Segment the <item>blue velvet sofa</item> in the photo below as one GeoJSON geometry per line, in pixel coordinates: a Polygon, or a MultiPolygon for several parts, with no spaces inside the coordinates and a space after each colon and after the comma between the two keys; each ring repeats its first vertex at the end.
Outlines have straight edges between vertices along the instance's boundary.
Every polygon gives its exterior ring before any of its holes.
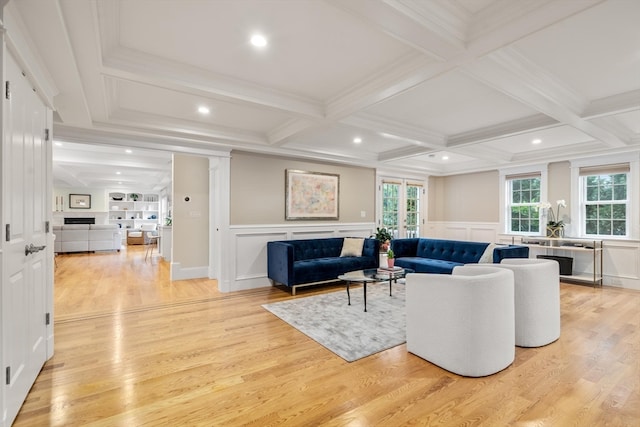
{"type": "Polygon", "coordinates": [[[416,273],[433,273],[450,274],[455,266],[481,262],[499,263],[503,258],[529,258],[529,250],[528,246],[508,245],[495,245],[481,242],[461,241],[424,238],[408,238],[404,239],[395,239],[391,241],[391,248],[394,252],[396,266],[413,269],[416,273]],[[485,254],[488,247],[490,252],[485,254]]]}
{"type": "Polygon", "coordinates": [[[296,287],[337,280],[338,276],[347,272],[370,268],[377,268],[379,264],[379,244],[376,239],[365,238],[361,256],[349,256],[341,257],[344,238],[323,238],[318,239],[275,241],[267,242],[268,277],[275,284],[282,284],[290,287],[293,295],[295,295],[296,287]]]}

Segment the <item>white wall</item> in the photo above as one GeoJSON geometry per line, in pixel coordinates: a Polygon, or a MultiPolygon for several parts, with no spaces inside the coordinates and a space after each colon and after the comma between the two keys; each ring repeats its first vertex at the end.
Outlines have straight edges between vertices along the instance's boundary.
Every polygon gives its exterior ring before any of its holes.
{"type": "Polygon", "coordinates": [[[207,157],[174,154],[173,158],[172,235],[171,280],[175,280],[208,277],[209,267],[209,198],[209,161],[207,157]]]}
{"type": "Polygon", "coordinates": [[[108,212],[107,191],[103,189],[87,188],[60,188],[56,187],[53,191],[54,195],[52,202],[53,205],[51,210],[54,212],[58,211],[75,213],[80,212],[108,212]],[[87,194],[91,195],[91,209],[79,209],[69,208],[69,194],[87,194]],[[63,203],[62,210],[59,209],[60,206],[56,206],[56,197],[61,198],[63,203]]]}

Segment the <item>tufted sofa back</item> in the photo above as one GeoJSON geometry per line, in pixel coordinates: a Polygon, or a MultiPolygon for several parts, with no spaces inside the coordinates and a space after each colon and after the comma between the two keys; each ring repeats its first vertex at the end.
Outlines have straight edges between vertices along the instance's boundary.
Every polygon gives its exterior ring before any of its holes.
{"type": "MultiPolygon", "coordinates": [[[[341,253],[343,245],[343,238],[323,238],[319,239],[289,240],[286,243],[294,246],[294,261],[324,258],[339,257],[341,253]]],[[[365,239],[362,256],[377,256],[376,250],[377,242],[375,239],[365,239]]]]}
{"type": "Polygon", "coordinates": [[[417,243],[416,256],[426,258],[465,263],[475,263],[479,261],[488,245],[488,243],[481,242],[459,241],[450,240],[430,239],[420,238],[417,243]]]}

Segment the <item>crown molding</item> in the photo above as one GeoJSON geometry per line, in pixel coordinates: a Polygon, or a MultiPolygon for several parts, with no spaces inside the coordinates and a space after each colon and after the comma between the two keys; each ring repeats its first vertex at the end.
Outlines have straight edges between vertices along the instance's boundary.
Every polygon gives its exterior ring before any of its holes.
{"type": "Polygon", "coordinates": [[[444,135],[433,131],[393,120],[388,119],[372,113],[361,112],[346,118],[341,121],[342,123],[374,131],[382,135],[396,139],[404,140],[416,145],[429,148],[442,149],[446,147],[446,140],[444,135]]]}
{"type": "Polygon", "coordinates": [[[640,89],[631,91],[606,97],[591,101],[582,114],[582,118],[591,119],[598,117],[612,115],[640,110],[640,89]]]}
{"type": "Polygon", "coordinates": [[[558,121],[543,114],[536,114],[534,115],[479,129],[450,136],[447,141],[447,147],[458,147],[476,144],[487,141],[531,132],[550,128],[561,125],[558,121]]]}

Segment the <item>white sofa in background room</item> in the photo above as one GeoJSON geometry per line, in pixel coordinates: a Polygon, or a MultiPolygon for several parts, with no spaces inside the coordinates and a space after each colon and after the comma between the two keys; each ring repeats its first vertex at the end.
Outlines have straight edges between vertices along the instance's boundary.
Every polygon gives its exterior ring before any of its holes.
{"type": "Polygon", "coordinates": [[[56,237],[54,241],[54,252],[59,253],[100,251],[120,251],[122,242],[121,231],[119,227],[115,224],[111,225],[89,224],[68,224],[70,225],[53,226],[53,232],[56,237]]]}

